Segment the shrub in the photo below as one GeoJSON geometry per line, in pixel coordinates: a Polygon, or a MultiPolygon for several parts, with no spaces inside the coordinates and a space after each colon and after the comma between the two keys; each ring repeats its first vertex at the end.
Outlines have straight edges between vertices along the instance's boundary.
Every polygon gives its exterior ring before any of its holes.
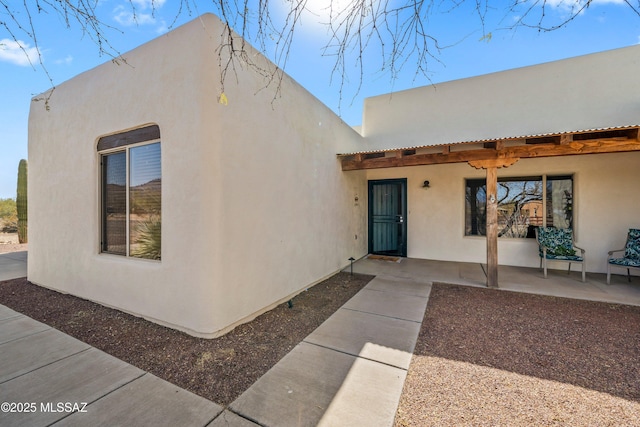
{"type": "Polygon", "coordinates": [[[19,163],[17,185],[17,190],[16,205],[18,221],[18,237],[20,243],[27,243],[28,239],[27,226],[27,161],[23,159],[19,163]]]}
{"type": "Polygon", "coordinates": [[[17,232],[17,216],[16,203],[14,199],[8,198],[6,199],[0,199],[0,232],[7,233],[13,233],[17,232]]]}
{"type": "Polygon", "coordinates": [[[137,257],[157,260],[161,259],[161,216],[151,216],[139,224],[136,229],[138,236],[134,244],[136,248],[131,251],[131,255],[137,257]]]}

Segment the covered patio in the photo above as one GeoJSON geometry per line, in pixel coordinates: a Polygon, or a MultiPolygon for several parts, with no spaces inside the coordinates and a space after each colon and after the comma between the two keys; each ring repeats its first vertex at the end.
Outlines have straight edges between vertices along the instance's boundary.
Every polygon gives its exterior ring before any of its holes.
{"type": "MultiPolygon", "coordinates": [[[[542,159],[572,157],[577,156],[640,152],[640,125],[633,125],[531,135],[457,142],[449,144],[438,144],[399,148],[384,149],[338,154],[343,171],[351,171],[422,166],[434,166],[452,164],[466,164],[476,169],[485,171],[486,183],[486,234],[486,262],[480,275],[471,276],[480,280],[477,284],[485,284],[489,287],[509,289],[502,278],[498,279],[498,170],[507,168],[525,159],[542,159]]],[[[508,275],[508,268],[500,265],[500,271],[508,275]]],[[[547,226],[546,216],[539,225],[547,226]]],[[[424,181],[424,187],[429,187],[429,181],[424,181]]],[[[400,222],[405,221],[400,215],[400,222]]]]}
{"type": "MultiPolygon", "coordinates": [[[[606,285],[606,274],[596,273],[587,273],[586,283],[581,282],[580,271],[573,271],[569,274],[564,270],[550,270],[548,279],[544,279],[542,269],[499,265],[498,268],[500,276],[500,289],[504,290],[594,301],[640,306],[640,278],[633,276],[630,283],[624,275],[612,275],[611,285],[606,285]]],[[[353,272],[378,276],[408,279],[418,282],[458,284],[468,286],[487,287],[487,268],[486,264],[403,258],[374,259],[367,256],[353,263],[353,272]]]]}

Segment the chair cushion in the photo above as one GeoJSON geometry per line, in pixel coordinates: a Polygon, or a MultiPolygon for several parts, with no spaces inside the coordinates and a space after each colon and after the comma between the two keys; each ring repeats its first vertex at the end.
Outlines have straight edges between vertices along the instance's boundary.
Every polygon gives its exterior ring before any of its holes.
{"type": "MultiPolygon", "coordinates": [[[[540,244],[547,247],[547,259],[568,259],[571,257],[575,257],[576,252],[573,248],[573,238],[571,229],[559,229],[551,227],[539,227],[538,232],[538,240],[540,244]],[[560,258],[562,257],[570,257],[568,258],[560,258]]],[[[542,248],[540,248],[540,255],[542,258],[542,248]]]]}
{"type": "Polygon", "coordinates": [[[583,261],[583,258],[579,256],[575,255],[554,255],[547,253],[547,254],[546,258],[552,260],[563,260],[581,262],[583,261]]]}
{"type": "Polygon", "coordinates": [[[558,246],[552,249],[548,249],[547,252],[548,255],[552,255],[558,257],[570,257],[575,256],[576,252],[574,249],[569,249],[564,246],[558,246]]]}
{"type": "Polygon", "coordinates": [[[640,267],[640,259],[622,258],[615,258],[607,260],[611,264],[627,267],[640,267]]]}
{"type": "Polygon", "coordinates": [[[625,247],[625,254],[624,258],[635,260],[640,260],[640,229],[630,229],[628,234],[627,241],[625,247]]]}

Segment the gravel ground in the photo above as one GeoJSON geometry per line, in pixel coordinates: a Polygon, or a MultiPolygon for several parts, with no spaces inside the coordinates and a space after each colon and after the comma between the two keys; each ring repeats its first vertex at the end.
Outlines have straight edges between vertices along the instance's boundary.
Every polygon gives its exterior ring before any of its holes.
{"type": "MultiPolygon", "coordinates": [[[[22,251],[27,251],[28,249],[28,245],[27,243],[23,244],[15,243],[11,242],[13,243],[0,243],[0,254],[15,252],[22,251]]],[[[16,241],[17,243],[17,238],[16,241]]]]}
{"type": "Polygon", "coordinates": [[[0,303],[81,340],[118,358],[221,405],[228,405],[371,280],[374,276],[340,273],[295,296],[291,309],[286,302],[250,322],[237,327],[227,334],[217,339],[200,339],[70,295],[66,295],[31,284],[25,278],[0,282],[0,303]]]}
{"type": "MultiPolygon", "coordinates": [[[[582,301],[480,288],[434,284],[396,417],[395,426],[640,426],[640,307],[582,301]]],[[[199,339],[81,299],[35,286],[22,279],[0,282],[0,303],[41,321],[173,383],[220,404],[228,405],[305,337],[363,287],[373,277],[341,273],[297,296],[291,309],[286,303],[219,338],[211,340],[199,339]]],[[[27,250],[21,246],[12,250],[27,250]]]]}
{"type": "Polygon", "coordinates": [[[635,426],[640,426],[640,307],[591,302],[478,288],[436,284],[433,288],[396,417],[396,427],[411,426],[635,426]]]}

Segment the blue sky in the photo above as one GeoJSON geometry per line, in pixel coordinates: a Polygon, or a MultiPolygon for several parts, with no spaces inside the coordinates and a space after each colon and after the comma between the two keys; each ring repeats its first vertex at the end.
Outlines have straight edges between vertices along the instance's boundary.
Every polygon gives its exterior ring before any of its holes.
{"type": "MultiPolygon", "coordinates": [[[[424,85],[468,77],[638,44],[640,40],[640,18],[620,0],[595,0],[589,8],[566,27],[550,32],[540,32],[533,29],[495,30],[512,24],[515,15],[505,16],[499,9],[505,4],[503,0],[494,2],[486,23],[486,31],[491,31],[491,39],[483,38],[477,16],[463,7],[451,12],[435,13],[429,17],[428,30],[444,49],[434,53],[436,57],[429,65],[429,77],[416,76],[410,61],[396,79],[392,79],[388,72],[380,70],[379,56],[372,52],[366,56],[363,82],[358,94],[359,73],[355,68],[348,75],[341,102],[339,94],[340,78],[331,74],[334,62],[332,57],[323,56],[321,49],[326,31],[315,22],[329,0],[308,0],[316,12],[303,17],[285,71],[351,125],[360,125],[363,98],[424,85]]],[[[18,161],[27,157],[28,117],[31,97],[50,89],[52,83],[35,58],[33,67],[26,59],[25,52],[16,48],[6,28],[0,28],[0,198],[15,198],[18,161]]],[[[154,0],[157,9],[152,13],[149,0],[132,0],[137,9],[137,24],[131,21],[129,0],[99,0],[96,11],[101,19],[119,30],[107,30],[107,36],[115,51],[123,53],[152,39],[175,27],[192,19],[205,12],[215,12],[210,2],[196,2],[190,13],[183,12],[174,24],[177,2],[173,0],[154,0]]],[[[59,84],[112,58],[100,54],[96,44],[71,21],[71,29],[56,14],[39,14],[34,21],[42,60],[54,84],[59,84]]],[[[560,19],[568,13],[562,0],[549,0],[549,16],[560,19]]],[[[18,31],[16,35],[26,52],[33,54],[34,43],[18,31]]],[[[349,0],[333,0],[343,3],[349,0]]]]}

